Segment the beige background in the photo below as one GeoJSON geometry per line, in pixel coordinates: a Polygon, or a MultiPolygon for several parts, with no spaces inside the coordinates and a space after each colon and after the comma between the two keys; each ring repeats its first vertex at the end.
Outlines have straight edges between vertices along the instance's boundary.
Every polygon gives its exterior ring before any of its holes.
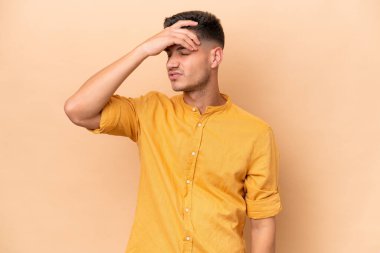
{"type": "MultiPolygon", "coordinates": [[[[122,56],[139,43],[161,30],[164,17],[186,10],[207,10],[220,17],[226,33],[226,46],[220,72],[220,89],[231,96],[233,102],[270,123],[274,129],[280,150],[280,188],[284,209],[277,217],[277,253],[380,253],[380,201],[379,171],[380,129],[379,73],[380,61],[380,1],[299,0],[279,1],[192,1],[186,4],[181,1],[138,2],[126,1],[40,1],[0,0],[0,98],[2,111],[0,141],[0,253],[64,253],[68,252],[117,253],[124,252],[134,216],[139,170],[137,147],[130,139],[106,135],[95,135],[71,123],[63,111],[64,101],[72,94],[94,73],[122,56]]],[[[165,71],[166,56],[162,54],[149,58],[116,90],[122,95],[137,96],[151,90],[158,90],[170,95],[174,95],[165,71]]],[[[247,218],[245,236],[249,247],[249,219],[247,218]]]]}

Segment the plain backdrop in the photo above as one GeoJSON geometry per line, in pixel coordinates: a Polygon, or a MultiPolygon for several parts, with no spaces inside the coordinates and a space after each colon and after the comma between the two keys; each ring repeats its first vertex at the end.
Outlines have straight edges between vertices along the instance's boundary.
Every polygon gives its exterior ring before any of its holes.
{"type": "MultiPolygon", "coordinates": [[[[139,174],[138,148],[129,138],[93,134],[73,124],[64,113],[64,103],[90,76],[127,53],[133,48],[162,29],[164,18],[181,11],[194,10],[209,11],[221,19],[226,38],[223,61],[219,73],[220,91],[230,95],[233,102],[253,114],[265,120],[273,127],[280,151],[280,190],[284,209],[277,217],[277,253],[380,253],[380,188],[379,183],[380,169],[380,92],[380,2],[376,0],[242,1],[126,1],[54,1],[0,0],[0,101],[1,105],[0,144],[0,253],[82,253],[121,253],[125,251],[134,215],[139,174]]],[[[116,93],[127,96],[137,96],[152,90],[164,92],[169,96],[178,94],[172,90],[165,68],[166,54],[162,54],[146,59],[119,88],[116,93]]],[[[248,253],[251,245],[249,236],[250,225],[247,217],[245,231],[248,253]]]]}

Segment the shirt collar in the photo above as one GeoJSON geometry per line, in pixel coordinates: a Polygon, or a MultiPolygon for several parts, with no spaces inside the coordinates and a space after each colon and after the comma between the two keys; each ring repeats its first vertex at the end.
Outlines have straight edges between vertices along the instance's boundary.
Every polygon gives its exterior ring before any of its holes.
{"type": "MultiPolygon", "coordinates": [[[[224,110],[228,109],[231,105],[232,103],[231,98],[228,94],[220,92],[220,93],[226,100],[226,102],[225,103],[221,105],[217,105],[213,106],[214,105],[209,105],[207,106],[205,111],[202,115],[224,110]]],[[[183,93],[179,95],[177,95],[177,98],[182,107],[186,110],[191,112],[200,114],[199,109],[195,106],[188,104],[184,101],[184,95],[183,93]]]]}

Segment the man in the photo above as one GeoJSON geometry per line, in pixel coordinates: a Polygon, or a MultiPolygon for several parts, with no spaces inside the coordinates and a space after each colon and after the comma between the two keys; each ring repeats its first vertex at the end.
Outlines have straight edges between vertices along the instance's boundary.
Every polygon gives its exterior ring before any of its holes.
{"type": "Polygon", "coordinates": [[[66,101],[64,110],[72,122],[96,134],[102,133],[128,137],[138,144],[141,166],[138,198],[134,223],[125,253],[175,253],[179,252],[208,253],[246,253],[243,233],[246,215],[251,219],[252,253],[275,253],[275,217],[282,209],[278,187],[278,162],[279,156],[272,129],[266,122],[235,105],[227,94],[219,92],[218,81],[218,68],[223,59],[224,35],[220,20],[210,13],[199,11],[181,12],[165,19],[163,30],[140,44],[127,54],[94,75],[82,85],[79,90],[66,101]],[[168,56],[166,65],[172,89],[184,92],[171,98],[156,90],[134,98],[113,94],[121,84],[147,57],[157,55],[165,50],[168,56]]]}

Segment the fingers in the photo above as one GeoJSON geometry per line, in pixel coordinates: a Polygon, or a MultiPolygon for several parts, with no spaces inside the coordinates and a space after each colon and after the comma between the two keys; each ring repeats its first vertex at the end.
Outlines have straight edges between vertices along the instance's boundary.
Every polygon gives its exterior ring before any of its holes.
{"type": "Polygon", "coordinates": [[[177,33],[177,31],[172,35],[184,41],[189,45],[190,45],[191,49],[192,49],[196,50],[198,47],[197,43],[190,37],[188,33],[182,31],[178,31],[177,33]]]}
{"type": "Polygon", "coordinates": [[[170,27],[177,28],[181,28],[183,26],[194,26],[198,24],[196,21],[190,20],[180,20],[178,21],[170,27]]]}
{"type": "Polygon", "coordinates": [[[171,30],[175,33],[172,34],[176,37],[174,40],[176,44],[180,44],[185,47],[192,51],[197,50],[198,46],[199,44],[200,46],[200,41],[196,35],[192,32],[187,29],[181,29],[181,27],[186,26],[195,26],[199,23],[198,22],[191,20],[180,20],[171,26],[171,30]]]}
{"type": "Polygon", "coordinates": [[[192,51],[196,50],[196,48],[192,46],[189,42],[189,40],[187,40],[184,38],[175,37],[174,40],[175,44],[178,44],[183,46],[188,49],[192,51]]]}
{"type": "Polygon", "coordinates": [[[201,43],[197,36],[192,32],[186,29],[177,29],[176,32],[177,32],[188,35],[197,45],[200,45],[201,43]]]}

